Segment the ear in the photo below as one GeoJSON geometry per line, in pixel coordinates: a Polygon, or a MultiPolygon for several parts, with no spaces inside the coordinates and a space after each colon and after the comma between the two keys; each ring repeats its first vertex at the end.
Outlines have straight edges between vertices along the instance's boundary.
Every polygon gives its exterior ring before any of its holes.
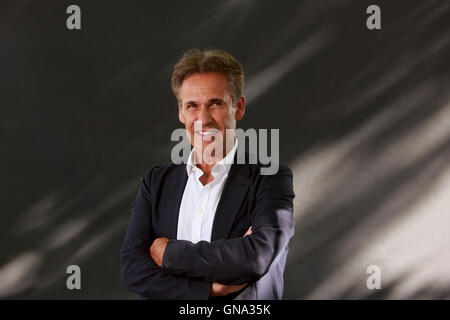
{"type": "Polygon", "coordinates": [[[240,120],[243,118],[245,111],[245,97],[243,96],[241,96],[236,104],[235,120],[240,120]]]}
{"type": "Polygon", "coordinates": [[[178,107],[179,121],[184,124],[185,124],[185,121],[184,116],[182,112],[182,106],[181,102],[178,102],[178,107]]]}

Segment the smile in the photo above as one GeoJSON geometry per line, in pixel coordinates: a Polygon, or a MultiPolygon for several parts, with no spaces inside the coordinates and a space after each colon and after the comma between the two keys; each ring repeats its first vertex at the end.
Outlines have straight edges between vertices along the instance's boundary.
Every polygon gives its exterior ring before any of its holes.
{"type": "Polygon", "coordinates": [[[220,134],[220,131],[216,129],[211,129],[213,130],[201,131],[195,131],[195,133],[199,136],[201,136],[201,139],[204,141],[211,141],[213,136],[216,140],[217,139],[217,135],[220,134]]]}
{"type": "Polygon", "coordinates": [[[204,136],[211,136],[219,132],[218,131],[218,130],[214,131],[196,131],[197,134],[204,136]]]}

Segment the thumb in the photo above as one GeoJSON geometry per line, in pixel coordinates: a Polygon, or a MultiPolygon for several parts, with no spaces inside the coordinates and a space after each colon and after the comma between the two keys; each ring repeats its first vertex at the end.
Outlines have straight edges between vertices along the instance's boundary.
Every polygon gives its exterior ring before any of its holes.
{"type": "Polygon", "coordinates": [[[252,227],[250,226],[246,233],[245,233],[243,237],[248,236],[246,235],[251,235],[252,233],[252,227]]]}

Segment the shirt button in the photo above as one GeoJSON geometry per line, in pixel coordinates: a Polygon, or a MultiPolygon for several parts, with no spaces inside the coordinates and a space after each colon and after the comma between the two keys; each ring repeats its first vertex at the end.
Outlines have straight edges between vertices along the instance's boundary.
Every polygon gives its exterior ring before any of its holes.
{"type": "Polygon", "coordinates": [[[197,208],[197,213],[201,214],[203,211],[200,207],[198,210],[197,208]]]}
{"type": "Polygon", "coordinates": [[[193,241],[194,239],[194,243],[198,242],[198,238],[194,238],[193,241]]]}

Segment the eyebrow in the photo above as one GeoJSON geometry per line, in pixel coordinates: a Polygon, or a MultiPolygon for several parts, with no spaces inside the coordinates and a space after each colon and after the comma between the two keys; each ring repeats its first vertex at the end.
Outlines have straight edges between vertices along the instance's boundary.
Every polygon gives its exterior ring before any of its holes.
{"type": "Polygon", "coordinates": [[[209,103],[214,103],[219,102],[224,103],[226,102],[222,99],[218,98],[213,98],[209,100],[209,103]]]}
{"type": "MultiPolygon", "coordinates": [[[[212,98],[208,100],[208,103],[216,103],[218,102],[225,103],[225,101],[223,99],[219,98],[212,98]]],[[[197,102],[195,101],[188,101],[182,104],[185,105],[189,105],[194,104],[192,105],[197,105],[197,102]]]]}

